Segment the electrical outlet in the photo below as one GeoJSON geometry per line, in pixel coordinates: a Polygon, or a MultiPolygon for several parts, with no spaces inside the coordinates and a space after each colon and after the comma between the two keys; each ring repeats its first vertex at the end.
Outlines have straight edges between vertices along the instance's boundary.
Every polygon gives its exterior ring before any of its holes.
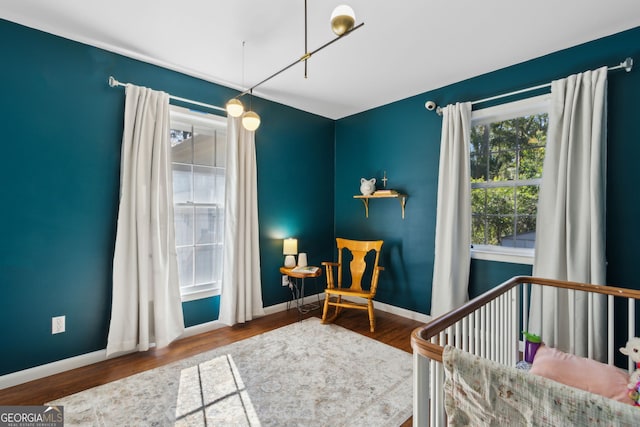
{"type": "Polygon", "coordinates": [[[52,334],[56,334],[65,332],[65,324],[66,316],[58,316],[56,317],[52,317],[52,334]]]}
{"type": "Polygon", "coordinates": [[[282,286],[285,287],[289,286],[289,279],[287,275],[282,275],[282,286]]]}

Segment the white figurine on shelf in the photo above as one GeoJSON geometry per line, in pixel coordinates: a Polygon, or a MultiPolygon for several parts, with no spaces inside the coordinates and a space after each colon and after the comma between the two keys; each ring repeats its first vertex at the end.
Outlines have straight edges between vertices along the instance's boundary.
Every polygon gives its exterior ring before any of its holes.
{"type": "Polygon", "coordinates": [[[361,193],[366,196],[373,194],[375,190],[376,178],[372,178],[368,180],[364,179],[366,178],[361,178],[361,182],[360,189],[361,193]]]}

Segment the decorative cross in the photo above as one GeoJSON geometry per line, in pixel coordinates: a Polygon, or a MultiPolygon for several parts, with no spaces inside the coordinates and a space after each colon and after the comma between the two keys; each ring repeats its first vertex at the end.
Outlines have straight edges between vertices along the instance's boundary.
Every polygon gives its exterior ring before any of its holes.
{"type": "Polygon", "coordinates": [[[382,179],[384,189],[385,187],[386,189],[386,186],[388,179],[386,176],[386,171],[384,171],[384,175],[382,179]]]}

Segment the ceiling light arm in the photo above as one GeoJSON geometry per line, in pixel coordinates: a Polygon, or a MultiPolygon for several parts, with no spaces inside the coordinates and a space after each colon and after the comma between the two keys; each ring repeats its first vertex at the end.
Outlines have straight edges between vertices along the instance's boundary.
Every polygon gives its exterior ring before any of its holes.
{"type": "Polygon", "coordinates": [[[361,23],[350,30],[330,41],[311,52],[308,52],[304,55],[290,64],[261,81],[253,86],[247,89],[234,98],[239,98],[253,91],[257,87],[261,85],[287,70],[300,62],[305,61],[309,58],[316,53],[332,44],[340,39],[345,37],[360,28],[365,24],[361,23]]]}
{"type": "MultiPolygon", "coordinates": [[[[307,0],[304,0],[304,11],[305,51],[304,55],[290,64],[239,94],[227,102],[225,108],[230,117],[241,117],[242,126],[249,131],[255,131],[260,125],[260,116],[251,109],[253,90],[262,84],[268,81],[292,67],[300,62],[304,62],[304,77],[307,78],[307,61],[311,56],[335,42],[339,39],[362,27],[364,22],[355,27],[355,14],[352,8],[347,5],[339,5],[332,12],[330,21],[332,31],[338,36],[311,52],[308,51],[308,15],[307,0]],[[242,102],[238,99],[246,94],[250,94],[250,101],[249,110],[245,111],[242,102]]],[[[243,87],[244,85],[244,41],[243,43],[243,87]]]]}
{"type": "MultiPolygon", "coordinates": [[[[345,37],[363,26],[364,26],[364,22],[354,27],[350,30],[332,40],[328,42],[311,52],[306,54],[309,56],[309,57],[314,54],[337,41],[340,39],[345,37]]],[[[305,59],[305,57],[304,57],[300,59],[305,59]]]]}
{"type": "MultiPolygon", "coordinates": [[[[307,10],[307,0],[305,0],[304,7],[305,5],[305,22],[304,20],[305,39],[304,37],[305,45],[304,47],[305,57],[308,53],[308,27],[307,23],[308,19],[307,20],[308,15],[307,10]]],[[[307,61],[308,57],[304,59],[304,77],[306,80],[307,76],[307,61]]]]}

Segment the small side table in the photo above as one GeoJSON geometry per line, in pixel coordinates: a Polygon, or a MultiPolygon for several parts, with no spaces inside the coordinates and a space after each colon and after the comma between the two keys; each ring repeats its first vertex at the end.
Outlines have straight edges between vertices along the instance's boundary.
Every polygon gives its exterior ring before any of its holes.
{"type": "MultiPolygon", "coordinates": [[[[296,280],[290,282],[289,286],[292,292],[292,300],[295,300],[297,310],[301,314],[305,314],[312,310],[320,308],[320,301],[319,294],[317,294],[317,303],[304,304],[305,279],[310,278],[316,278],[322,275],[322,268],[318,267],[315,272],[303,272],[293,271],[295,268],[280,267],[280,273],[296,280]],[[299,283],[297,279],[301,279],[299,283]]],[[[288,304],[287,308],[289,308],[290,301],[288,304]]]]}

